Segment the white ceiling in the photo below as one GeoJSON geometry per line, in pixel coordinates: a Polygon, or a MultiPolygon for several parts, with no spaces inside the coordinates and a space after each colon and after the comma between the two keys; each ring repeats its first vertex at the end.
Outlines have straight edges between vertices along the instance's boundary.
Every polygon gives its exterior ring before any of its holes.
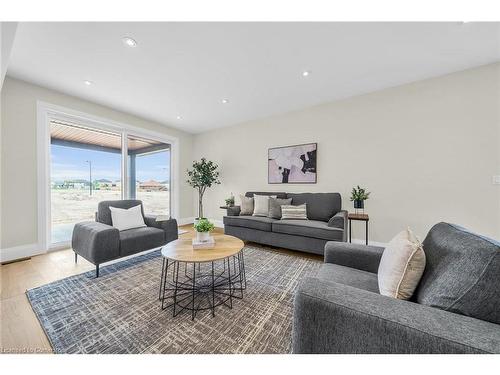
{"type": "Polygon", "coordinates": [[[500,23],[228,23],[23,23],[19,24],[8,70],[9,75],[194,133],[285,112],[494,62],[500,60],[500,23]],[[138,43],[136,48],[125,47],[121,40],[125,36],[133,37],[138,43]],[[306,78],[301,75],[305,69],[312,73],[306,78]],[[84,85],[84,80],[95,82],[90,86],[84,85]],[[229,99],[228,105],[220,103],[223,98],[229,99]]]}

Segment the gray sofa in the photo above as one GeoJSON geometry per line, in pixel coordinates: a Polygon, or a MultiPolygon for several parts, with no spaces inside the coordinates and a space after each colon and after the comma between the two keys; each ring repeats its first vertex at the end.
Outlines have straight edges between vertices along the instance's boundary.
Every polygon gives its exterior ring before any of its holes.
{"type": "Polygon", "coordinates": [[[347,211],[341,210],[341,197],[339,193],[296,193],[274,192],[247,192],[245,196],[250,197],[254,195],[274,195],[281,199],[292,198],[292,205],[307,204],[307,215],[309,220],[279,220],[266,217],[244,216],[240,215],[240,207],[236,206],[228,208],[227,216],[223,217],[224,232],[244,240],[273,246],[319,254],[323,255],[325,244],[329,241],[346,241],[347,221],[347,211]]]}
{"type": "Polygon", "coordinates": [[[295,296],[293,326],[293,353],[500,353],[500,245],[497,241],[480,236],[457,226],[445,223],[438,223],[430,230],[423,244],[426,255],[426,269],[411,301],[400,300],[380,295],[377,280],[377,272],[383,248],[369,246],[328,242],[326,247],[324,263],[316,277],[307,278],[302,281],[295,296]]]}
{"type": "Polygon", "coordinates": [[[98,210],[96,214],[96,221],[89,221],[77,223],[74,228],[72,238],[72,247],[75,254],[76,263],[78,254],[96,266],[96,277],[99,277],[99,264],[159,247],[178,238],[178,229],[176,220],[156,221],[156,216],[144,215],[143,206],[141,200],[116,200],[114,201],[103,201],[98,204],[98,210]],[[112,226],[111,212],[109,206],[127,209],[138,205],[140,204],[146,227],[132,229],[120,231],[112,226]]]}

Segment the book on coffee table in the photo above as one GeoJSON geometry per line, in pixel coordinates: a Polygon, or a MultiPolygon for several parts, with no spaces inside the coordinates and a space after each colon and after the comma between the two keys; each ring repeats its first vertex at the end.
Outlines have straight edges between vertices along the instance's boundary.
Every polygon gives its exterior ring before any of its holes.
{"type": "Polygon", "coordinates": [[[193,249],[197,250],[198,249],[207,249],[214,248],[215,246],[215,241],[214,237],[210,236],[208,240],[204,241],[197,241],[196,238],[193,238],[192,241],[193,249]]]}

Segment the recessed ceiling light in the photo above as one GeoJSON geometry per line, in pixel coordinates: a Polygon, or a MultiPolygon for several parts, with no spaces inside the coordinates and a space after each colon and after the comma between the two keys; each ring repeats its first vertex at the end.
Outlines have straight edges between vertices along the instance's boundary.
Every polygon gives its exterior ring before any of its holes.
{"type": "Polygon", "coordinates": [[[137,46],[137,42],[132,38],[128,37],[124,37],[122,40],[125,45],[132,48],[137,46]]]}
{"type": "Polygon", "coordinates": [[[221,102],[222,104],[226,104],[230,102],[229,101],[228,99],[222,99],[221,102]]]}
{"type": "Polygon", "coordinates": [[[89,80],[85,80],[84,83],[85,85],[89,86],[93,84],[93,82],[89,80]]]}
{"type": "Polygon", "coordinates": [[[176,116],[177,120],[182,120],[182,116],[177,116],[177,118],[176,116]]]}
{"type": "Polygon", "coordinates": [[[307,71],[304,71],[302,72],[302,76],[305,77],[309,76],[311,72],[306,70],[307,71]]]}

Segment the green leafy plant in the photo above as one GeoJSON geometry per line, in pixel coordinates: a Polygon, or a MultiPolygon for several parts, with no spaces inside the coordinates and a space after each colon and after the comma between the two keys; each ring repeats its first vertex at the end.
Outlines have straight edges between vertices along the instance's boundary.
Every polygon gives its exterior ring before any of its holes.
{"type": "Polygon", "coordinates": [[[206,189],[216,184],[220,184],[219,178],[218,165],[211,161],[207,161],[204,157],[201,161],[197,161],[193,162],[192,169],[187,171],[188,177],[187,183],[194,188],[198,190],[199,197],[198,206],[199,210],[199,214],[198,218],[203,218],[203,197],[206,189]]]}
{"type": "Polygon", "coordinates": [[[200,219],[195,225],[194,223],[194,229],[198,232],[209,232],[213,230],[215,226],[208,219],[202,218],[204,219],[200,219]]]}
{"type": "Polygon", "coordinates": [[[351,197],[350,200],[353,201],[363,201],[369,199],[370,192],[366,192],[366,189],[362,188],[358,185],[358,186],[353,188],[351,193],[351,197]]]}
{"type": "Polygon", "coordinates": [[[225,199],[225,202],[226,206],[230,207],[234,206],[235,202],[235,200],[234,196],[231,195],[229,198],[225,199]]]}

